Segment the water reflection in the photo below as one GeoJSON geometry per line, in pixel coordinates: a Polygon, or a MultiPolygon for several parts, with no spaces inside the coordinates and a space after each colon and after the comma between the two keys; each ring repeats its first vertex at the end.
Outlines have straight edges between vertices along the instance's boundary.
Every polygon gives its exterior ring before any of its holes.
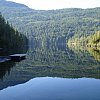
{"type": "Polygon", "coordinates": [[[46,77],[42,78],[37,78],[33,79],[28,82],[24,84],[22,84],[12,87],[8,87],[8,88],[1,91],[0,92],[0,100],[100,100],[100,96],[99,92],[100,88],[100,80],[92,79],[83,78],[79,79],[69,79],[57,78],[46,77]]]}
{"type": "Polygon", "coordinates": [[[94,59],[95,60],[97,61],[100,62],[100,48],[99,47],[95,48],[89,47],[78,46],[80,47],[76,46],[77,47],[73,46],[68,45],[68,46],[73,52],[78,54],[81,53],[86,54],[87,51],[92,57],[93,55],[94,59]]]}
{"type": "Polygon", "coordinates": [[[87,50],[83,49],[77,51],[77,50],[69,48],[64,44],[54,44],[50,43],[49,45],[39,44],[38,46],[36,45],[30,45],[30,47],[28,51],[27,52],[27,59],[23,61],[15,63],[5,64],[7,66],[12,66],[12,68],[10,67],[7,68],[11,68],[10,73],[11,74],[6,74],[7,73],[6,69],[9,70],[5,67],[5,72],[5,75],[2,74],[3,80],[4,81],[0,80],[0,88],[1,89],[5,88],[9,86],[13,86],[22,83],[24,83],[33,78],[40,77],[47,77],[45,76],[54,77],[71,78],[83,78],[81,77],[93,78],[100,79],[100,63],[99,61],[94,59],[94,58],[87,50]]]}
{"type": "Polygon", "coordinates": [[[100,62],[100,50],[96,48],[87,48],[87,49],[92,56],[93,54],[93,56],[95,59],[96,60],[100,62]]]}
{"type": "Polygon", "coordinates": [[[5,75],[9,75],[11,70],[11,68],[16,64],[13,62],[7,62],[3,63],[0,63],[0,78],[2,81],[5,75]]]}
{"type": "Polygon", "coordinates": [[[76,50],[74,49],[73,51],[72,49],[67,47],[65,49],[65,44],[64,46],[63,44],[59,46],[57,45],[50,45],[50,49],[47,49],[47,46],[42,46],[38,48],[31,47],[28,54],[28,65],[30,66],[30,70],[32,73],[33,72],[34,77],[38,76],[41,77],[39,76],[44,76],[61,77],[67,77],[71,78],[82,77],[89,77],[100,78],[100,62],[99,62],[96,60],[94,58],[86,49],[76,50]],[[32,71],[31,70],[35,70],[33,71],[32,71]],[[64,49],[62,49],[63,47],[64,49]]]}
{"type": "MultiPolygon", "coordinates": [[[[7,59],[9,58],[9,55],[15,54],[19,53],[18,54],[22,53],[26,53],[28,49],[28,45],[27,47],[28,43],[28,40],[25,36],[21,35],[22,37],[19,36],[19,38],[22,40],[17,42],[20,44],[16,45],[15,46],[16,42],[18,41],[16,40],[17,41],[14,40],[13,39],[14,44],[14,45],[12,45],[13,43],[12,44],[10,43],[6,44],[8,45],[2,45],[2,44],[1,42],[0,47],[2,47],[0,50],[0,90],[7,87],[8,86],[12,84],[10,84],[12,80],[9,80],[7,79],[9,75],[10,76],[12,70],[17,63],[12,61],[8,61],[7,59]]],[[[4,41],[2,40],[2,42],[6,42],[4,41]]],[[[10,37],[9,41],[11,39],[10,37]]],[[[13,38],[15,39],[17,38],[13,38]]]]}

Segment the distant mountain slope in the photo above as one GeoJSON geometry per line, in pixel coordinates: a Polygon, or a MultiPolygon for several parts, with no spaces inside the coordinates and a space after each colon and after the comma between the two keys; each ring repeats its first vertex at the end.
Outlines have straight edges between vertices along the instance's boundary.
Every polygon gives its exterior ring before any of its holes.
{"type": "Polygon", "coordinates": [[[4,0],[0,0],[0,6],[9,7],[23,7],[21,6],[26,7],[28,7],[23,4],[19,4],[17,3],[4,0]]]}
{"type": "Polygon", "coordinates": [[[12,3],[14,2],[6,2],[6,0],[4,5],[4,3],[0,3],[0,10],[7,20],[15,27],[21,32],[26,35],[30,38],[35,37],[34,39],[41,41],[43,41],[47,43],[49,40],[49,42],[54,41],[58,42],[60,39],[62,42],[62,39],[67,41],[70,39],[74,40],[78,38],[82,39],[84,36],[86,37],[90,35],[90,34],[94,34],[95,32],[100,30],[100,8],[86,9],[80,9],[76,8],[70,9],[52,10],[48,11],[40,10],[33,10],[23,5],[16,3],[15,2],[13,6],[12,3]],[[9,6],[7,5],[6,4],[6,3],[10,5],[9,6]]]}

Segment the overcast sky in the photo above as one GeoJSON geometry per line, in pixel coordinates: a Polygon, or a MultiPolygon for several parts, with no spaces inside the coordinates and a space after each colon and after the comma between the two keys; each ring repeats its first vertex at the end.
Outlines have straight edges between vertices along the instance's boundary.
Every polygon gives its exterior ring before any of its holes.
{"type": "Polygon", "coordinates": [[[35,9],[48,10],[55,9],[70,8],[89,8],[100,7],[100,0],[7,0],[10,1],[14,1],[15,2],[24,4],[30,7],[31,8],[35,9]]]}

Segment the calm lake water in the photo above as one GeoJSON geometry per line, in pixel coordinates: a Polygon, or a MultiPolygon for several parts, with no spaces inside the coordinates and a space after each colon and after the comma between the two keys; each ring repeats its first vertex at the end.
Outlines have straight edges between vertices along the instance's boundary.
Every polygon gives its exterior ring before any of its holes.
{"type": "Polygon", "coordinates": [[[35,78],[23,84],[18,85],[11,87],[7,87],[9,88],[0,91],[0,100],[67,100],[65,99],[70,100],[100,100],[100,80],[94,79],[83,78],[79,79],[72,79],[56,78],[45,77],[43,78],[35,78]]]}
{"type": "Polygon", "coordinates": [[[20,53],[26,53],[27,55],[26,59],[19,62],[15,62],[11,61],[3,63],[0,63],[0,100],[100,100],[100,50],[88,48],[80,48],[68,47],[64,44],[55,45],[49,45],[43,46],[45,45],[31,46],[28,48],[30,49],[24,48],[20,50],[1,50],[0,52],[0,56],[6,56],[11,54],[20,53]]]}

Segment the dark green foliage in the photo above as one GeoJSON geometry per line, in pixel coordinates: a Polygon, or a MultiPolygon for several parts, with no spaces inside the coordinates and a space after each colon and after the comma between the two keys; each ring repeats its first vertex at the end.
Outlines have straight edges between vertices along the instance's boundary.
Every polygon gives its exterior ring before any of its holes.
{"type": "Polygon", "coordinates": [[[8,49],[9,48],[10,49],[17,48],[21,47],[26,43],[27,39],[24,35],[21,34],[16,30],[10,26],[8,22],[6,22],[4,18],[3,18],[1,14],[0,15],[0,48],[4,48],[8,49]]]}

